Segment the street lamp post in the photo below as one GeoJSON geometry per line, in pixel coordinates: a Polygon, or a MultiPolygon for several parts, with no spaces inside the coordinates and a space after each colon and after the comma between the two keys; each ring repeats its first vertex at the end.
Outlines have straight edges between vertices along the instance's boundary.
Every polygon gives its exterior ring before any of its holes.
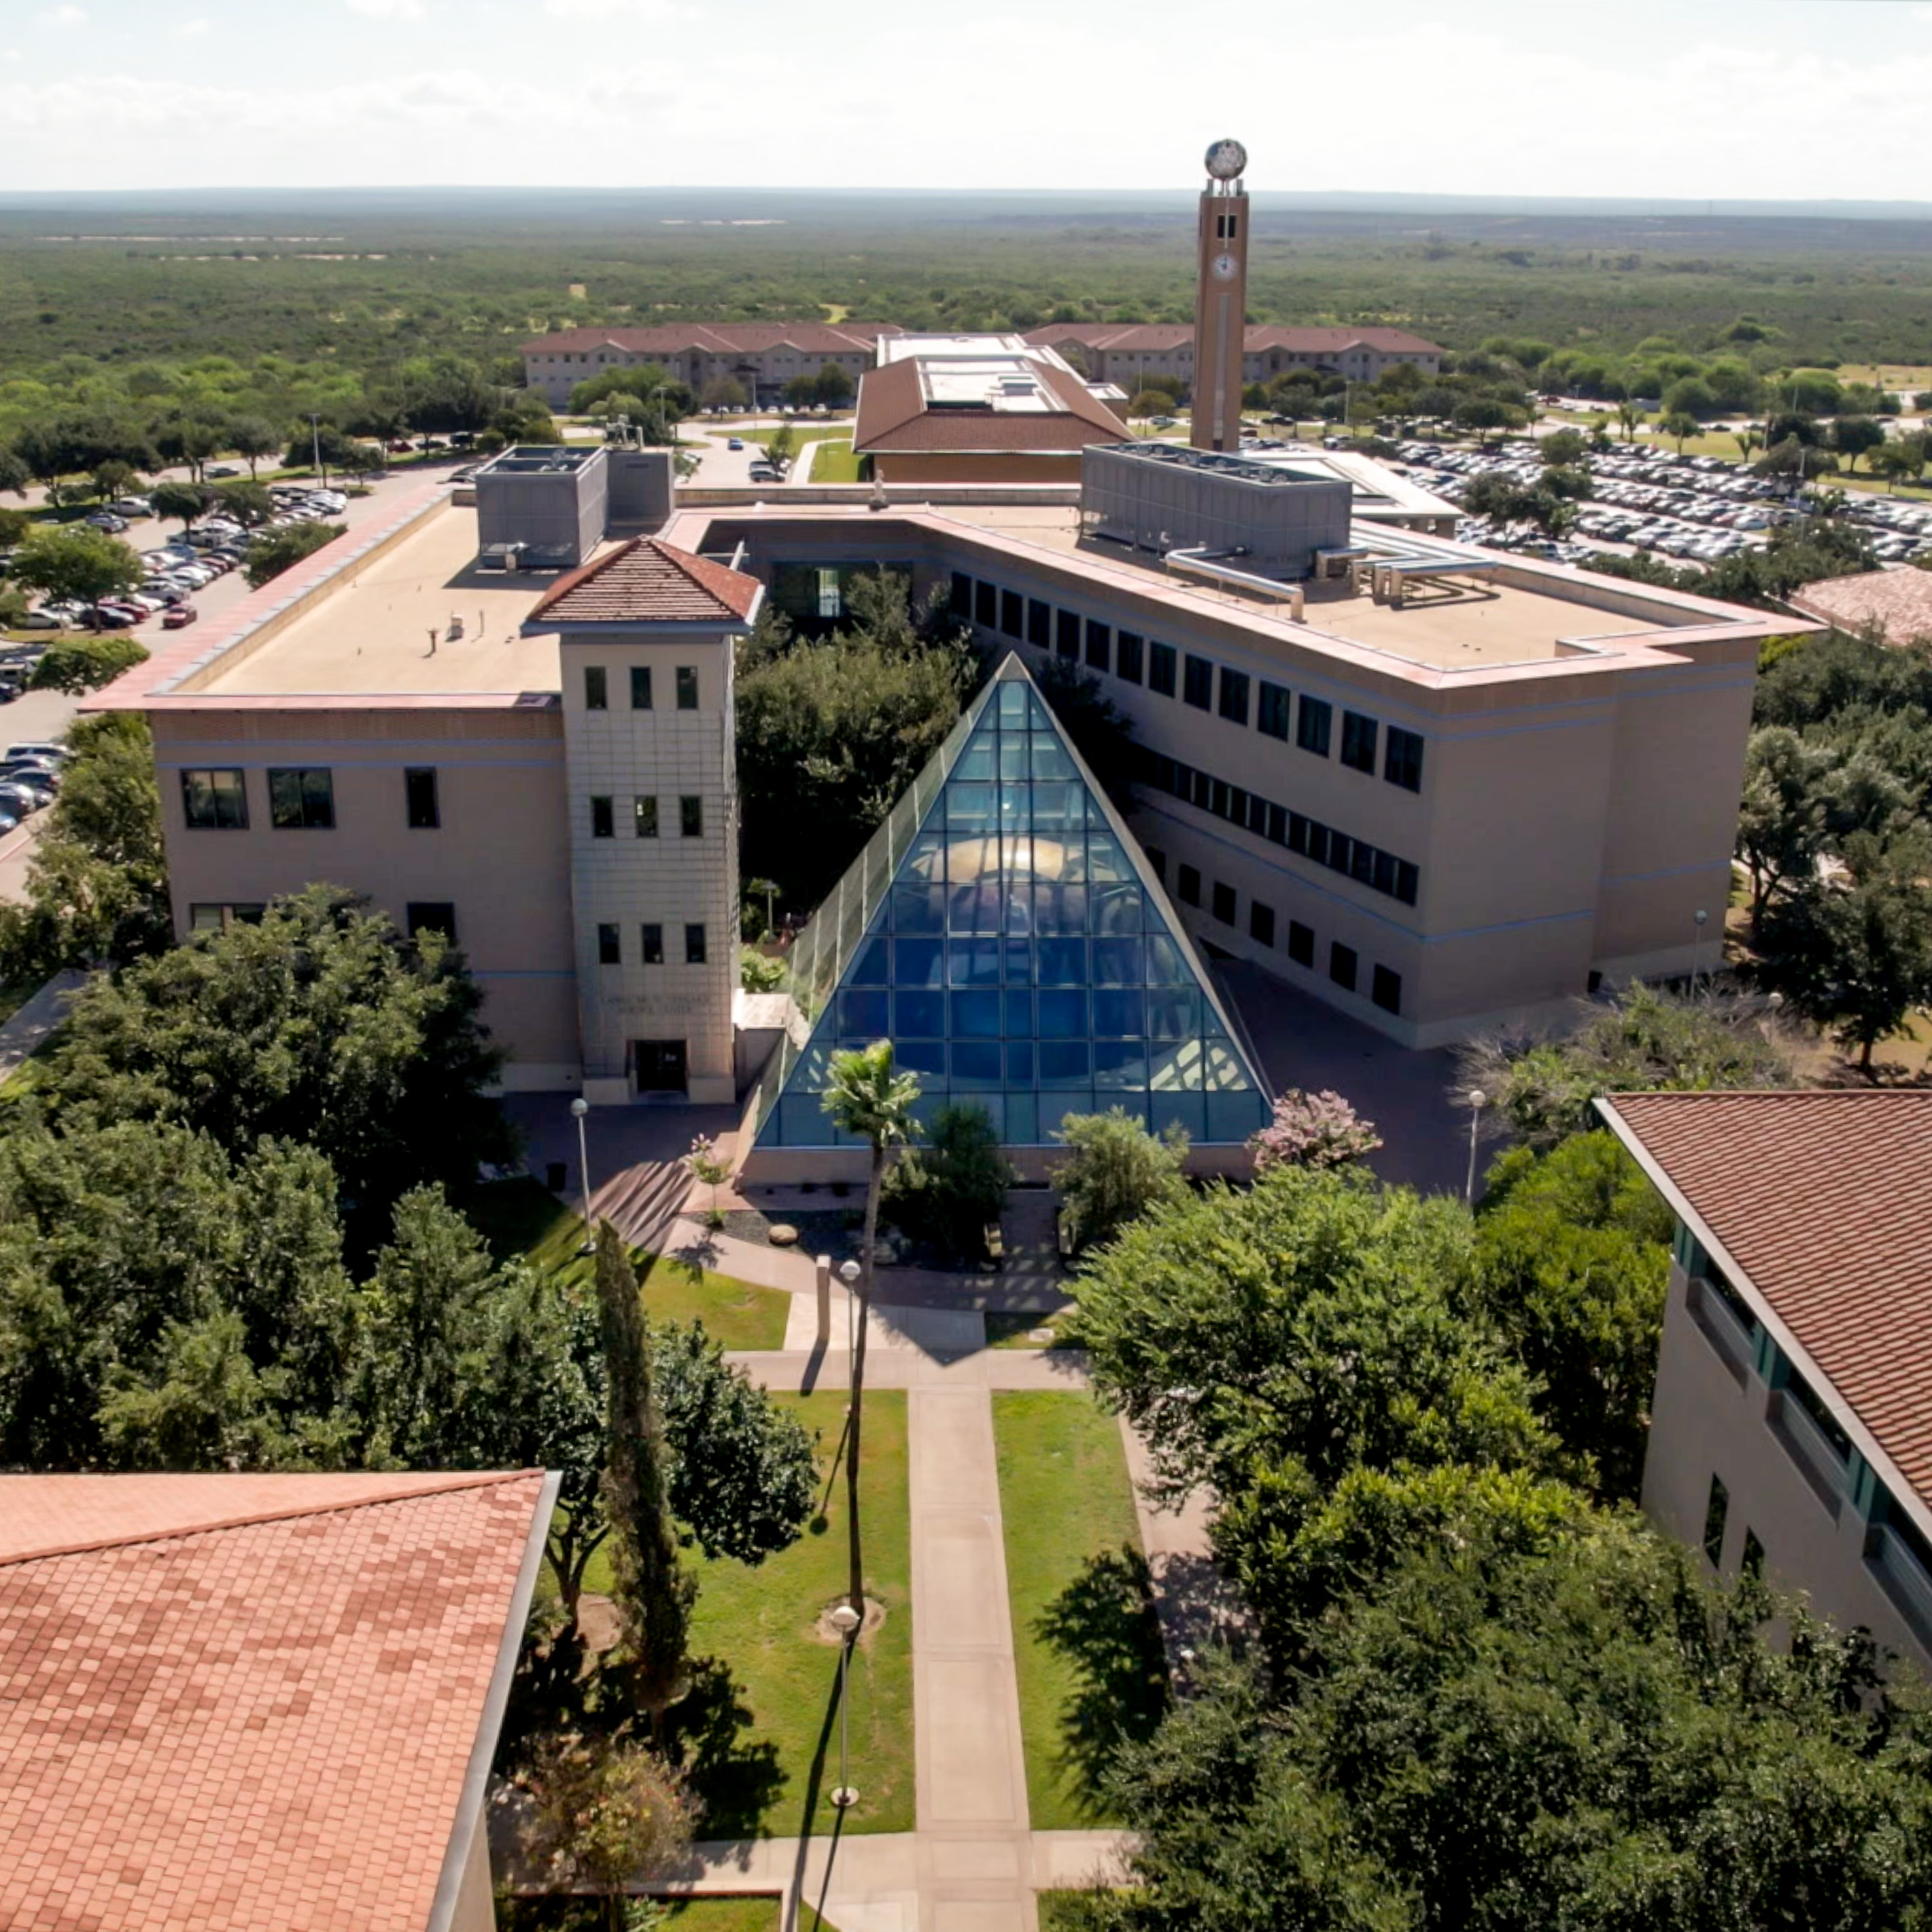
{"type": "Polygon", "coordinates": [[[1690,989],[1694,997],[1696,991],[1701,958],[1701,947],[1703,931],[1708,920],[1708,913],[1704,908],[1699,908],[1694,914],[1694,933],[1690,989]]]}
{"type": "Polygon", "coordinates": [[[1466,1097],[1471,1110],[1468,1168],[1466,1184],[1466,1202],[1472,1207],[1476,1178],[1478,1133],[1481,1112],[1486,1102],[1486,1096],[1480,1089],[1472,1089],[1466,1097]]]}
{"type": "Polygon", "coordinates": [[[320,483],[326,487],[327,482],[326,472],[322,465],[320,449],[319,432],[319,414],[312,412],[310,416],[312,434],[312,456],[320,483]]]}
{"type": "Polygon", "coordinates": [[[849,1603],[842,1604],[830,1612],[830,1620],[840,1636],[842,1646],[839,1687],[841,1764],[839,1784],[830,1796],[832,1805],[842,1810],[855,1804],[860,1795],[849,1778],[849,1665],[852,1648],[861,1624],[861,1617],[849,1603]]]}
{"type": "Polygon", "coordinates": [[[571,1101],[571,1111],[576,1120],[580,1150],[580,1177],[583,1202],[584,1237],[578,1251],[581,1256],[594,1252],[595,1238],[591,1216],[591,1193],[587,1156],[587,1144],[585,1122],[590,1108],[588,1101],[580,1096],[571,1101]]]}
{"type": "Polygon", "coordinates": [[[855,1348],[855,1322],[856,1290],[862,1270],[856,1260],[848,1259],[841,1265],[838,1272],[848,1294],[848,1361],[855,1348]]]}

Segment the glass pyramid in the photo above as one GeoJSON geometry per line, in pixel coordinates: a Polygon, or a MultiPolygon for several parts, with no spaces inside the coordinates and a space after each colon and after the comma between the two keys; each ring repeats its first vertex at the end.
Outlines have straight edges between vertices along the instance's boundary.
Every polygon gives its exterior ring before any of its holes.
{"type": "Polygon", "coordinates": [[[1122,1106],[1157,1132],[1178,1120],[1197,1144],[1240,1143],[1262,1124],[1268,1108],[1262,1082],[1142,851],[1065,736],[1018,656],[1010,654],[795,942],[789,958],[791,1027],[766,1067],[759,1098],[755,1147],[802,1148],[854,1144],[834,1129],[820,1100],[832,1050],[890,1038],[898,1066],[920,1076],[923,1117],[950,1102],[983,1106],[1007,1146],[1047,1145],[1064,1114],[1122,1106]]]}

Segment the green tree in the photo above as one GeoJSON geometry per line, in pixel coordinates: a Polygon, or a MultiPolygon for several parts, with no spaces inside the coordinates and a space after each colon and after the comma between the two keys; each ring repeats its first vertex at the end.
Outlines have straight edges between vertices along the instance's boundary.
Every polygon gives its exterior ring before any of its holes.
{"type": "Polygon", "coordinates": [[[147,660],[149,654],[146,646],[130,636],[122,635],[64,638],[48,646],[29,679],[30,688],[56,690],[73,694],[83,694],[108,685],[128,670],[147,660]]]}
{"type": "Polygon", "coordinates": [[[230,447],[248,463],[251,479],[256,476],[260,459],[274,454],[282,446],[282,441],[270,424],[260,417],[243,416],[230,421],[227,433],[230,447]]]}
{"type": "Polygon", "coordinates": [[[788,380],[781,392],[781,400],[786,409],[795,411],[812,409],[819,400],[817,376],[813,373],[801,372],[788,380]]]}
{"type": "Polygon", "coordinates": [[[1634,440],[1636,430],[1643,426],[1647,419],[1645,412],[1634,402],[1626,400],[1618,402],[1615,413],[1627,442],[1634,440]]]}
{"type": "Polygon", "coordinates": [[[1568,467],[1582,465],[1587,458],[1588,444],[1582,430],[1568,428],[1554,431],[1541,440],[1539,448],[1541,459],[1546,466],[1568,467]]]}
{"type": "Polygon", "coordinates": [[[1478,1217],[1472,1296],[1475,1306],[1540,1385],[1538,1407],[1566,1447],[1592,1458],[1604,1498],[1635,1502],[1640,1484],[1668,1276],[1672,1217],[1658,1192],[1611,1134],[1596,1131],[1576,1134],[1546,1154],[1514,1148],[1491,1166],[1478,1217]]]}
{"type": "Polygon", "coordinates": [[[842,410],[850,404],[855,392],[855,386],[850,374],[840,364],[827,360],[818,373],[814,381],[815,400],[829,410],[842,410]]]}
{"type": "Polygon", "coordinates": [[[1700,432],[1700,424],[1697,417],[1685,410],[1668,411],[1660,418],[1658,425],[1658,433],[1674,440],[1677,453],[1682,454],[1684,442],[1700,432]]]}
{"type": "Polygon", "coordinates": [[[50,601],[92,604],[116,592],[134,589],[142,580],[141,560],[129,546],[104,532],[80,525],[64,528],[42,525],[20,544],[8,568],[15,580],[27,589],[40,592],[50,601]]]}
{"type": "Polygon", "coordinates": [[[1190,1144],[1185,1132],[1175,1124],[1159,1138],[1149,1132],[1139,1117],[1116,1106],[1102,1114],[1064,1115],[1054,1136],[1069,1149],[1069,1158],[1049,1171],[1060,1198],[1060,1220],[1068,1246],[1076,1252],[1091,1250],[1113,1240],[1129,1222],[1159,1205],[1180,1199],[1186,1192],[1183,1176],[1190,1144]]]}
{"type": "Polygon", "coordinates": [[[886,1174],[881,1214],[914,1240],[934,1242],[957,1257],[979,1258],[986,1252],[986,1229],[997,1226],[1015,1172],[1003,1154],[990,1115],[982,1106],[961,1104],[940,1107],[926,1126],[926,1144],[908,1148],[886,1174]]]}
{"type": "Polygon", "coordinates": [[[0,442],[0,494],[10,493],[23,497],[34,474],[17,452],[9,445],[0,442]]]}
{"type": "Polygon", "coordinates": [[[663,1424],[653,1391],[650,1355],[635,1276],[624,1244],[607,1222],[597,1232],[595,1276],[608,1378],[609,1442],[603,1492],[604,1510],[611,1527],[611,1570],[638,1702],[656,1721],[682,1692],[694,1580],[681,1570],[669,1504],[663,1424]]]}
{"type": "Polygon", "coordinates": [[[730,408],[742,409],[748,404],[751,398],[743,382],[736,377],[728,375],[714,377],[704,384],[699,399],[704,409],[716,415],[730,408]]]}
{"type": "Polygon", "coordinates": [[[848,1602],[862,1620],[866,1612],[865,1582],[860,1522],[860,1471],[867,1334],[875,1270],[877,1230],[888,1162],[894,1150],[911,1142],[916,1132],[914,1108],[920,1090],[916,1076],[896,1070],[891,1042],[882,1040],[866,1048],[834,1051],[822,1105],[838,1130],[868,1144],[869,1151],[868,1181],[862,1233],[856,1337],[850,1370],[850,1403],[844,1449],[850,1534],[848,1602]]]}
{"type": "Polygon", "coordinates": [[[789,464],[796,454],[796,433],[789,422],[781,424],[777,430],[769,437],[764,446],[765,453],[774,464],[782,468],[789,464]]]}
{"type": "Polygon", "coordinates": [[[266,524],[276,514],[277,503],[266,487],[252,481],[238,480],[214,486],[212,507],[218,508],[245,527],[254,528],[266,524]]]}
{"type": "Polygon", "coordinates": [[[410,942],[342,888],[319,885],[271,904],[260,923],[242,923],[91,982],[74,1000],[61,1042],[46,1056],[42,1091],[61,1122],[177,1122],[239,1155],[265,1136],[313,1146],[328,1158],[358,1215],[386,1230],[391,1204],[418,1182],[469,1185],[481,1162],[504,1159],[510,1149],[500,1111],[484,1094],[501,1064],[478,1018],[482,996],[459,956],[434,932],[410,942]]]}
{"type": "Polygon", "coordinates": [[[150,501],[158,517],[179,519],[184,531],[208,512],[217,499],[214,489],[198,482],[164,482],[156,485],[150,494],[150,501]]]}
{"type": "Polygon", "coordinates": [[[124,495],[138,480],[138,472],[133,466],[122,458],[111,458],[97,466],[92,477],[94,493],[104,503],[124,495]]]}
{"type": "Polygon", "coordinates": [[[1748,428],[1732,431],[1732,438],[1738,448],[1740,461],[1748,465],[1756,452],[1763,448],[1763,437],[1760,433],[1748,428]]]}
{"type": "Polygon", "coordinates": [[[1753,731],[1748,742],[1743,794],[1738,823],[1738,849],[1750,874],[1752,917],[1760,918],[1767,901],[1786,880],[1809,872],[1822,850],[1826,833],[1826,796],[1836,758],[1828,746],[1810,745],[1787,726],[1772,724],[1753,731]]]}
{"type": "Polygon", "coordinates": [[[1832,427],[1832,446],[1834,449],[1849,459],[1849,469],[1856,472],[1860,457],[1882,446],[1887,439],[1883,424],[1869,416],[1838,416],[1832,427]]]}
{"type": "Polygon", "coordinates": [[[306,521],[262,532],[250,539],[244,569],[250,586],[257,589],[341,536],[344,525],[306,521]]]}

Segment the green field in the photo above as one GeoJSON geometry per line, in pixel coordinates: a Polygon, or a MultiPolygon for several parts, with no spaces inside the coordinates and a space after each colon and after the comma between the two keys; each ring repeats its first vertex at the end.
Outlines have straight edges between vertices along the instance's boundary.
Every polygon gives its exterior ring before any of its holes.
{"type": "Polygon", "coordinates": [[[814,484],[852,484],[862,481],[860,470],[860,460],[854,456],[848,436],[825,440],[818,445],[808,481],[814,484]]]}
{"type": "Polygon", "coordinates": [[[1060,1339],[1060,1330],[1073,1315],[1073,1306],[1070,1304],[1054,1312],[988,1311],[984,1317],[987,1346],[998,1349],[1034,1349],[1070,1346],[1060,1339]],[[1034,1339],[1036,1330],[1052,1330],[1053,1340],[1043,1342],[1034,1339]]]}
{"type": "Polygon", "coordinates": [[[992,1398],[1031,1825],[1035,1830],[1086,1828],[1125,1822],[1111,1814],[1096,1786],[1112,1751],[1122,1742],[1149,1736],[1167,1704],[1167,1684],[1161,1641],[1150,1602],[1133,1496],[1118,1421],[1084,1394],[997,1391],[992,1398]]]}

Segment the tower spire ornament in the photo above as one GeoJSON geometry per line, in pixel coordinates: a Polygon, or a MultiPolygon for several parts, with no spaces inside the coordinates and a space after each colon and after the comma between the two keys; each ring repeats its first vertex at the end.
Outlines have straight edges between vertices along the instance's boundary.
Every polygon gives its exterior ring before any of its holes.
{"type": "Polygon", "coordinates": [[[1191,429],[1192,446],[1210,451],[1239,450],[1241,396],[1244,386],[1250,202],[1244,184],[1248,154],[1241,142],[1225,137],[1212,143],[1206,152],[1205,167],[1209,179],[1200,199],[1191,429]]]}

